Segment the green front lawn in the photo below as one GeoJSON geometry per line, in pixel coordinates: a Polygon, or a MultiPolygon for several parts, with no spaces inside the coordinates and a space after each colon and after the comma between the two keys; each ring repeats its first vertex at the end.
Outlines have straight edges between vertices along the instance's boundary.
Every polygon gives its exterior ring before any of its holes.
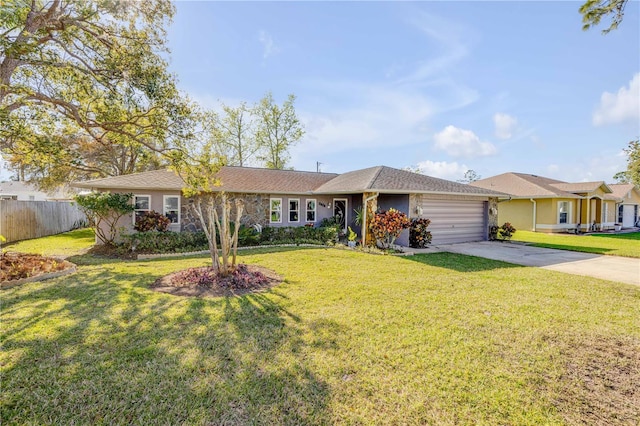
{"type": "Polygon", "coordinates": [[[84,228],[43,238],[34,239],[3,245],[2,249],[9,251],[28,253],[33,253],[48,256],[54,255],[59,256],[70,256],[80,254],[89,249],[95,243],[95,238],[93,230],[89,228],[84,228]]]}
{"type": "Polygon", "coordinates": [[[265,293],[222,299],[188,299],[152,292],[147,288],[156,278],[173,271],[207,263],[204,257],[128,262],[79,256],[70,259],[81,265],[77,274],[45,282],[28,284],[2,291],[1,323],[2,327],[0,418],[2,424],[516,424],[635,424],[640,417],[638,385],[640,381],[640,288],[626,285],[448,253],[401,257],[371,255],[346,250],[270,248],[241,253],[241,260],[270,268],[285,276],[285,282],[265,293]]]}
{"type": "Polygon", "coordinates": [[[593,234],[583,235],[561,234],[547,234],[538,232],[524,231],[518,230],[513,236],[512,240],[530,243],[535,246],[591,253],[640,258],[640,232],[631,233],[609,234],[593,234]]]}

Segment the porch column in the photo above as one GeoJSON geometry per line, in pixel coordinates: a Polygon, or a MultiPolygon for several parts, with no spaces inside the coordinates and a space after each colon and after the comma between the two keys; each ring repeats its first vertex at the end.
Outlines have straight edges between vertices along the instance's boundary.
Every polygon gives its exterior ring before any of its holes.
{"type": "Polygon", "coordinates": [[[370,235],[368,223],[373,215],[377,210],[377,198],[380,193],[368,193],[364,192],[363,195],[363,221],[361,225],[362,245],[365,246],[369,240],[370,235]]]}

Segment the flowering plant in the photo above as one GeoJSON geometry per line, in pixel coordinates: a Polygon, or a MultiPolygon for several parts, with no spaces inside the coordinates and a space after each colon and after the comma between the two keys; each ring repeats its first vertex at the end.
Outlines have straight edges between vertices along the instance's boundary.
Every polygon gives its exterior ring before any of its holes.
{"type": "Polygon", "coordinates": [[[499,237],[503,240],[509,240],[516,231],[515,227],[514,227],[508,222],[506,222],[500,227],[498,231],[499,237]]]}
{"type": "Polygon", "coordinates": [[[427,228],[431,222],[430,219],[422,218],[416,218],[411,221],[410,231],[409,238],[409,243],[410,247],[415,248],[425,248],[431,243],[432,237],[431,232],[427,230],[427,228]]]}
{"type": "Polygon", "coordinates": [[[382,248],[390,248],[402,231],[410,226],[410,222],[406,214],[395,209],[392,208],[387,211],[376,213],[372,218],[369,227],[370,230],[376,240],[378,246],[382,248]]]}

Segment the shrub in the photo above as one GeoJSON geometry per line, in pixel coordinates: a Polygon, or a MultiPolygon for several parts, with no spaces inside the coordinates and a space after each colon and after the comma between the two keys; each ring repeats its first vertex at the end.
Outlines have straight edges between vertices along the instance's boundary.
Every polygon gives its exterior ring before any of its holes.
{"type": "Polygon", "coordinates": [[[409,243],[410,247],[415,248],[425,248],[431,243],[432,237],[431,232],[427,230],[427,228],[431,222],[430,219],[422,218],[416,218],[411,221],[409,237],[409,243]]]}
{"type": "Polygon", "coordinates": [[[506,222],[499,228],[498,233],[500,239],[505,240],[509,240],[516,231],[515,227],[514,227],[508,222],[506,222]]]}
{"type": "Polygon", "coordinates": [[[498,239],[498,232],[500,228],[499,227],[494,225],[489,228],[489,239],[490,241],[494,241],[498,239]]]}
{"type": "Polygon", "coordinates": [[[395,209],[392,208],[387,211],[376,213],[373,217],[369,226],[378,246],[382,248],[390,248],[402,231],[404,229],[409,228],[410,222],[406,214],[395,209]]]}
{"type": "Polygon", "coordinates": [[[185,252],[206,250],[209,248],[207,239],[204,232],[181,232],[183,233],[170,232],[146,231],[148,232],[140,232],[123,236],[123,242],[121,247],[128,251],[132,251],[150,253],[162,253],[185,252]]]}
{"type": "Polygon", "coordinates": [[[136,218],[136,223],[134,227],[135,230],[141,232],[153,231],[166,232],[171,222],[170,219],[158,212],[153,210],[147,212],[143,212],[141,215],[136,218]]]}
{"type": "Polygon", "coordinates": [[[133,194],[129,193],[125,194],[102,192],[97,192],[84,195],[79,195],[74,198],[79,207],[85,214],[98,239],[104,244],[109,245],[113,245],[117,234],[117,222],[123,216],[134,211],[131,201],[133,194]]]}
{"type": "MultiPolygon", "coordinates": [[[[258,245],[260,240],[260,235],[254,228],[241,225],[238,231],[238,246],[242,247],[258,245]]],[[[233,222],[231,228],[232,228],[231,232],[233,233],[234,229],[234,225],[233,222]]]]}
{"type": "Polygon", "coordinates": [[[336,226],[331,226],[316,228],[304,226],[300,227],[264,227],[259,237],[260,244],[325,244],[336,241],[338,232],[336,226]]]}

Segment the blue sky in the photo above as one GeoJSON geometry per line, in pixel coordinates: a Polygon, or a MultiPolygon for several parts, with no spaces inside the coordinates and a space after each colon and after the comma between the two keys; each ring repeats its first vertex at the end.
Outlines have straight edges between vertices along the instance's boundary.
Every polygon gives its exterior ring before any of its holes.
{"type": "Polygon", "coordinates": [[[531,173],[569,181],[612,180],[612,175],[626,167],[622,149],[640,134],[640,49],[639,2],[629,2],[621,28],[604,36],[598,28],[582,32],[579,2],[239,2],[178,1],[176,17],[168,30],[172,72],[176,73],[181,89],[206,107],[217,109],[220,101],[233,105],[241,101],[255,102],[270,90],[280,104],[291,92],[297,96],[295,107],[306,128],[306,136],[292,151],[291,166],[299,170],[315,170],[318,160],[323,171],[337,173],[378,165],[397,167],[419,166],[423,173],[456,181],[469,168],[486,177],[509,171],[531,173]]]}
{"type": "Polygon", "coordinates": [[[201,104],[214,108],[220,100],[231,105],[243,100],[252,103],[270,90],[279,103],[290,93],[297,95],[296,108],[306,128],[306,136],[292,151],[292,167],[301,170],[315,170],[318,160],[323,171],[340,172],[378,165],[397,167],[420,166],[425,174],[456,180],[469,168],[486,177],[509,171],[532,173],[568,181],[611,180],[613,174],[626,168],[622,149],[640,134],[640,53],[639,2],[629,3],[621,28],[604,36],[599,28],[584,32],[581,28],[580,2],[180,2],[169,35],[172,71],[178,76],[180,87],[201,104]]]}

